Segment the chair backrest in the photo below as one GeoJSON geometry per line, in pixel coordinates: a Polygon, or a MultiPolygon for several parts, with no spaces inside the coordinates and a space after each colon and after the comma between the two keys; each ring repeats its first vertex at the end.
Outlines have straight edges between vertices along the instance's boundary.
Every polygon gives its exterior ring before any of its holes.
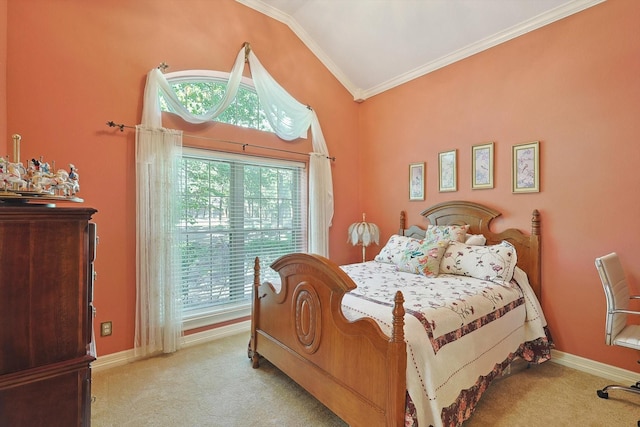
{"type": "Polygon", "coordinates": [[[626,326],[628,316],[624,313],[614,313],[614,310],[621,309],[626,310],[629,306],[629,290],[625,273],[623,268],[616,253],[614,252],[607,255],[595,259],[595,264],[600,276],[606,298],[607,308],[606,321],[605,328],[607,345],[612,345],[612,342],[621,330],[626,326]]]}

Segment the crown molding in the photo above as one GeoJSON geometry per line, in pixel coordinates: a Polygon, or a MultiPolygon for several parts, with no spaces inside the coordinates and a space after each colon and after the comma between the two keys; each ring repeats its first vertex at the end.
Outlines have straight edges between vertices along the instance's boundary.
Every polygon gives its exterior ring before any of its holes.
{"type": "Polygon", "coordinates": [[[577,0],[549,11],[536,17],[458,50],[396,77],[381,84],[360,92],[361,99],[366,99],[427,74],[513,39],[574,14],[607,0],[577,0]]]}
{"type": "Polygon", "coordinates": [[[373,87],[369,88],[357,88],[344,73],[292,17],[269,5],[260,0],[236,0],[236,1],[283,23],[287,25],[351,94],[356,102],[361,102],[369,98],[454,63],[552,23],[606,1],[607,0],[575,0],[539,15],[518,25],[507,29],[414,69],[373,87]]]}
{"type": "Polygon", "coordinates": [[[237,0],[235,1],[266,15],[288,26],[345,88],[354,96],[360,91],[344,73],[322,49],[315,41],[300,25],[296,20],[289,15],[259,0],[237,0]]]}

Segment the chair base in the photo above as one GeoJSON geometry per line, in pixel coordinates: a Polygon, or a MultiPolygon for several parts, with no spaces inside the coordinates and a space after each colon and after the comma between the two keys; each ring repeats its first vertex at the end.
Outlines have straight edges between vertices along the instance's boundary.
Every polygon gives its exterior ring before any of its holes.
{"type": "Polygon", "coordinates": [[[597,390],[597,394],[599,398],[608,399],[608,390],[622,390],[626,391],[640,395],[640,381],[628,387],[627,386],[615,385],[609,385],[600,390],[597,390]]]}
{"type": "MultiPolygon", "coordinates": [[[[619,385],[609,385],[600,390],[597,390],[597,396],[604,399],[608,399],[609,396],[608,391],[611,390],[621,390],[630,392],[636,394],[640,395],[640,381],[628,387],[619,385]]],[[[637,426],[640,427],[640,419],[637,424],[637,426]]]]}

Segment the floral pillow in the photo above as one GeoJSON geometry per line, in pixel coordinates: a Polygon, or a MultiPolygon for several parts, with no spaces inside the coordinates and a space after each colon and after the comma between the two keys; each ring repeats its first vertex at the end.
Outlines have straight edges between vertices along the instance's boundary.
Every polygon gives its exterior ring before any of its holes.
{"type": "Polygon", "coordinates": [[[483,280],[488,280],[501,283],[508,283],[512,278],[517,262],[517,256],[515,248],[508,242],[504,241],[499,244],[487,246],[473,246],[457,242],[451,242],[444,254],[440,266],[440,273],[444,273],[474,277],[483,280]]]}
{"type": "Polygon", "coordinates": [[[375,261],[384,263],[397,264],[402,262],[402,258],[404,254],[408,249],[417,247],[419,240],[405,236],[397,235],[392,235],[389,239],[387,243],[380,252],[374,259],[375,261]]]}
{"type": "Polygon", "coordinates": [[[429,225],[426,231],[425,236],[425,240],[435,242],[441,240],[447,240],[453,242],[455,241],[463,243],[465,242],[468,229],[469,229],[469,225],[458,226],[458,225],[447,226],[429,225]]]}
{"type": "Polygon", "coordinates": [[[440,264],[446,249],[449,244],[449,240],[441,240],[436,242],[432,242],[427,240],[415,240],[416,244],[412,244],[408,245],[398,261],[394,263],[400,271],[423,275],[427,277],[437,277],[440,271],[440,264]]]}

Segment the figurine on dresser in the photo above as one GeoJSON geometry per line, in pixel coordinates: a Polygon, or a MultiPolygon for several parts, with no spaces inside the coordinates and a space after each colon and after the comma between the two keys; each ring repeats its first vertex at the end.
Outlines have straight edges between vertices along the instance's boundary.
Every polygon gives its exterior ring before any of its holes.
{"type": "Polygon", "coordinates": [[[55,170],[55,161],[52,168],[40,155],[39,159],[33,158],[29,160],[26,167],[20,161],[20,149],[21,135],[13,134],[14,146],[14,162],[0,156],[0,203],[46,202],[52,200],[79,202],[84,201],[76,196],[80,189],[78,170],[74,164],[69,163],[69,170],[61,169],[55,170]]]}
{"type": "Polygon", "coordinates": [[[27,188],[27,181],[22,178],[26,176],[26,171],[21,163],[12,163],[0,156],[0,173],[5,191],[8,189],[14,189],[18,190],[27,188]]]}

